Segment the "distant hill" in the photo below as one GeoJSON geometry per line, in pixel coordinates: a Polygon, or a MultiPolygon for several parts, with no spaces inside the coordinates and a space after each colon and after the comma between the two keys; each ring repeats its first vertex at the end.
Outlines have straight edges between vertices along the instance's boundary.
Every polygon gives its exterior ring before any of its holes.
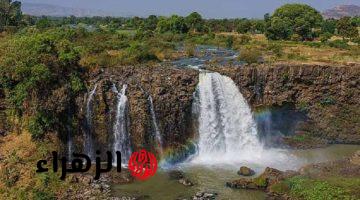
{"type": "Polygon", "coordinates": [[[108,13],[107,13],[100,10],[92,10],[76,8],[71,8],[58,6],[54,5],[44,4],[26,3],[22,3],[22,9],[23,13],[35,16],[51,16],[58,17],[69,16],[73,15],[77,17],[96,16],[108,16],[112,14],[108,13]]]}
{"type": "Polygon", "coordinates": [[[338,19],[342,17],[348,16],[352,17],[356,16],[360,16],[360,6],[354,5],[340,5],[336,7],[331,9],[326,10],[321,14],[325,17],[323,18],[331,18],[338,19]]]}

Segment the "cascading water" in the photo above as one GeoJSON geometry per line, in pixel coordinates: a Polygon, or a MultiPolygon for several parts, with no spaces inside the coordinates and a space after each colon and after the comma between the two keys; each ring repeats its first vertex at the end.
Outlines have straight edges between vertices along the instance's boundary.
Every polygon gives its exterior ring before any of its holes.
{"type": "MultiPolygon", "coordinates": [[[[128,99],[126,95],[127,85],[123,85],[121,92],[119,92],[115,84],[114,84],[112,88],[112,91],[117,94],[117,98],[116,113],[115,122],[113,128],[114,139],[113,146],[113,155],[116,155],[116,151],[120,151],[121,153],[121,161],[122,165],[126,165],[128,160],[130,157],[131,153],[131,149],[130,138],[128,132],[128,115],[127,117],[128,111],[127,113],[128,105],[128,99]]],[[[116,156],[113,161],[113,165],[116,166],[117,164],[116,156]]]]}
{"type": "Polygon", "coordinates": [[[68,160],[71,160],[72,159],[72,155],[74,151],[73,146],[73,139],[71,134],[72,132],[71,126],[70,125],[66,125],[67,131],[67,148],[68,160]]]}
{"type": "Polygon", "coordinates": [[[200,74],[195,102],[198,118],[199,128],[198,155],[194,161],[207,162],[213,163],[217,161],[222,162],[227,161],[232,161],[242,159],[246,159],[261,151],[262,147],[257,137],[257,133],[256,124],[251,113],[251,109],[235,84],[229,77],[223,76],[218,73],[202,72],[200,74]]]}
{"type": "Polygon", "coordinates": [[[152,120],[152,122],[154,130],[156,142],[158,153],[160,154],[160,158],[163,154],[163,147],[162,136],[161,136],[159,128],[157,122],[156,115],[154,109],[153,101],[151,95],[148,96],[148,100],[150,107],[150,112],[152,120]]]}
{"type": "Polygon", "coordinates": [[[95,96],[98,85],[96,83],[93,89],[92,89],[88,95],[86,105],[86,115],[87,129],[85,132],[84,148],[84,152],[91,158],[95,157],[94,156],[93,141],[93,137],[92,133],[93,125],[92,121],[93,113],[93,104],[94,96],[95,96]]]}

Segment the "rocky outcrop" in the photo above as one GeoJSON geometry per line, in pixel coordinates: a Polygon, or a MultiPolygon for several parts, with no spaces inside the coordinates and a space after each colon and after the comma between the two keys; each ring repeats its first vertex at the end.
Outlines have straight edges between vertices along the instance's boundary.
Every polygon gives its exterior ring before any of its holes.
{"type": "Polygon", "coordinates": [[[228,182],[226,184],[227,187],[241,189],[253,189],[264,190],[268,190],[270,186],[288,178],[298,175],[300,173],[293,171],[285,171],[285,172],[272,168],[267,167],[263,173],[259,176],[255,178],[251,179],[246,178],[242,178],[234,181],[228,182]]]}
{"type": "MultiPolygon", "coordinates": [[[[297,171],[282,171],[268,167],[261,175],[253,179],[248,179],[244,178],[228,182],[225,184],[229,187],[237,189],[251,189],[262,190],[267,193],[267,199],[281,200],[284,199],[297,199],[300,197],[293,193],[296,189],[299,193],[299,186],[295,185],[299,183],[299,180],[305,181],[309,181],[308,184],[315,184],[313,185],[309,185],[310,188],[315,188],[316,184],[320,184],[322,188],[325,185],[330,185],[331,190],[339,190],[339,188],[345,188],[347,192],[348,197],[352,197],[349,199],[358,199],[359,197],[357,180],[359,182],[360,172],[360,165],[354,162],[359,156],[359,150],[353,156],[339,160],[306,165],[297,171]]],[[[318,196],[322,197],[328,195],[329,190],[320,190],[318,191],[318,196]]],[[[333,199],[333,196],[329,196],[329,199],[333,199]]]]}
{"type": "MultiPolygon", "coordinates": [[[[168,67],[132,66],[110,68],[96,72],[91,75],[89,83],[89,91],[97,85],[96,94],[94,98],[93,114],[94,128],[94,134],[97,145],[105,149],[109,149],[111,144],[113,132],[112,128],[114,124],[116,97],[111,88],[113,84],[117,85],[119,91],[125,83],[128,87],[126,94],[129,102],[129,132],[134,150],[145,148],[155,152],[154,129],[150,112],[149,95],[152,97],[156,119],[160,133],[163,139],[164,148],[170,147],[174,149],[182,147],[192,135],[192,128],[191,111],[193,96],[198,80],[198,71],[188,69],[180,70],[168,67]]],[[[84,108],[87,96],[85,95],[77,100],[78,107],[82,108],[78,114],[79,121],[86,121],[86,109],[84,108]]],[[[80,133],[86,131],[86,124],[83,124],[80,133]]]]}
{"type": "Polygon", "coordinates": [[[274,66],[256,65],[258,66],[245,66],[241,68],[233,67],[211,68],[214,70],[231,77],[238,85],[242,93],[251,104],[254,110],[270,107],[279,107],[287,105],[292,105],[298,111],[306,114],[307,119],[303,119],[294,124],[295,128],[290,135],[297,133],[302,136],[319,137],[326,140],[327,143],[341,143],[360,144],[360,109],[359,105],[360,91],[360,65],[344,66],[304,65],[283,65],[279,64],[274,66]]]}

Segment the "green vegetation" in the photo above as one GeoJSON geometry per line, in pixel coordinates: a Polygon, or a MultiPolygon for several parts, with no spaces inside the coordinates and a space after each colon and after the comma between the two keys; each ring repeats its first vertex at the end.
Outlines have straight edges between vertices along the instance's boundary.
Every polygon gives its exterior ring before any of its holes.
{"type": "MultiPolygon", "coordinates": [[[[290,189],[290,195],[299,198],[307,200],[337,199],[341,200],[346,199],[356,199],[356,197],[351,195],[347,189],[342,186],[332,184],[327,181],[317,180],[299,176],[288,179],[286,183],[290,189]]],[[[358,180],[353,183],[358,183],[358,180]]]]}
{"type": "Polygon", "coordinates": [[[320,28],[323,19],[321,15],[318,11],[311,7],[307,5],[301,4],[287,4],[275,10],[274,14],[267,20],[266,27],[266,34],[268,38],[273,40],[280,39],[284,39],[286,40],[292,38],[292,36],[297,35],[303,40],[311,39],[315,37],[315,33],[313,31],[314,28],[320,28]]]}
{"type": "Polygon", "coordinates": [[[20,26],[22,21],[21,2],[17,1],[7,0],[0,0],[0,32],[4,30],[6,28],[20,26]]]}
{"type": "Polygon", "coordinates": [[[118,65],[134,65],[144,63],[154,63],[178,58],[180,56],[195,56],[196,45],[203,44],[232,48],[240,51],[239,60],[249,63],[292,61],[298,62],[325,61],[330,62],[359,61],[359,46],[347,44],[349,40],[358,41],[358,33],[356,28],[359,24],[359,18],[345,18],[338,20],[323,20],[319,13],[309,6],[300,4],[287,4],[277,9],[272,16],[266,14],[264,20],[256,19],[239,19],[205,20],[200,14],[195,12],[185,17],[175,15],[168,17],[160,17],[152,15],[147,18],[120,18],[107,17],[77,18],[73,16],[60,18],[22,16],[19,2],[1,1],[0,10],[5,11],[0,17],[0,29],[5,31],[0,38],[0,72],[5,75],[0,78],[0,86],[6,93],[7,100],[14,115],[19,118],[29,116],[28,129],[36,139],[42,138],[46,132],[55,132],[64,130],[64,119],[70,107],[69,103],[85,90],[83,79],[86,73],[100,67],[110,67],[118,65]],[[178,45],[185,45],[183,55],[175,50],[178,45]],[[8,31],[8,27],[14,27],[19,30],[14,34],[8,31]],[[342,38],[331,40],[337,32],[342,38]],[[316,40],[321,40],[311,42],[302,40],[316,40]],[[267,38],[261,35],[264,31],[267,38]],[[273,41],[280,40],[294,40],[292,41],[273,41]]]}

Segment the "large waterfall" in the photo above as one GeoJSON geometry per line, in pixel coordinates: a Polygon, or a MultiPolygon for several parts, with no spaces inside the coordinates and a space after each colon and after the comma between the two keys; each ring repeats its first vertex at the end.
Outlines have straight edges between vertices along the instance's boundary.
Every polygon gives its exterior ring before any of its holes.
{"type": "Polygon", "coordinates": [[[93,124],[92,120],[93,116],[93,103],[94,97],[96,93],[97,88],[97,84],[96,83],[93,89],[92,89],[88,95],[86,105],[86,114],[87,130],[85,131],[84,144],[84,152],[92,158],[94,157],[93,138],[93,133],[92,135],[93,128],[93,124]]]}
{"type": "Polygon", "coordinates": [[[155,114],[153,102],[151,95],[149,95],[148,98],[149,103],[150,107],[150,112],[152,120],[153,128],[154,130],[157,149],[160,156],[160,158],[163,154],[163,143],[159,128],[157,124],[156,114],[155,114]]]}
{"type": "Polygon", "coordinates": [[[246,160],[250,157],[255,156],[263,149],[258,139],[257,134],[256,124],[254,120],[249,106],[236,85],[229,77],[223,76],[218,73],[205,72],[201,72],[194,105],[198,116],[198,129],[199,133],[198,144],[198,154],[194,161],[207,162],[211,163],[216,162],[222,162],[238,160],[246,160]]]}
{"type": "MultiPolygon", "coordinates": [[[[126,165],[131,154],[131,148],[130,139],[128,131],[128,115],[127,117],[128,111],[128,99],[126,95],[127,85],[123,85],[122,90],[119,92],[115,84],[114,84],[112,88],[112,91],[117,94],[117,98],[116,113],[115,122],[113,128],[114,139],[113,146],[113,155],[115,155],[116,151],[120,151],[121,153],[121,161],[122,165],[126,165]]],[[[115,156],[114,162],[113,160],[113,165],[116,165],[117,161],[115,156]]]]}

